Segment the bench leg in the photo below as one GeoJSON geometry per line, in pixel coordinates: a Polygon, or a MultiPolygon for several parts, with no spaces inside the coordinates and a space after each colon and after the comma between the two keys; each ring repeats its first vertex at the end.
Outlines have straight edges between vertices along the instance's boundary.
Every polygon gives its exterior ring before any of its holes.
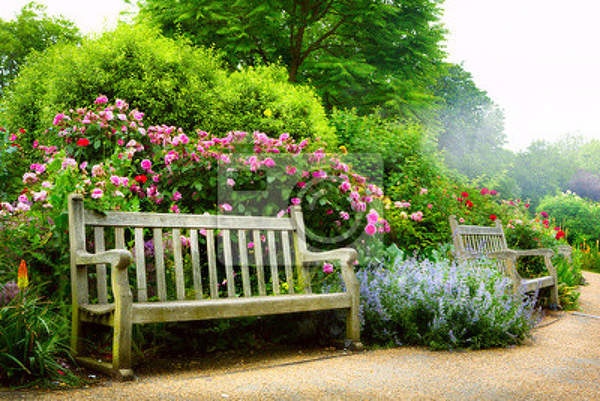
{"type": "Polygon", "coordinates": [[[350,349],[354,351],[359,351],[363,350],[363,345],[360,341],[360,322],[358,316],[358,308],[349,308],[346,313],[346,336],[345,347],[350,349]]]}
{"type": "Polygon", "coordinates": [[[79,312],[78,308],[73,308],[72,312],[71,327],[71,335],[70,346],[72,355],[76,356],[82,353],[82,342],[81,338],[82,334],[82,325],[80,321],[79,312]]]}
{"type": "Polygon", "coordinates": [[[549,306],[551,310],[559,310],[560,308],[559,297],[558,292],[558,288],[557,283],[550,288],[550,304],[549,306]]]}
{"type": "Polygon", "coordinates": [[[115,313],[114,320],[113,351],[113,359],[112,363],[113,373],[117,378],[124,379],[129,379],[133,378],[133,371],[131,368],[131,341],[132,333],[131,310],[131,303],[125,303],[123,309],[129,309],[127,310],[121,310],[120,313],[115,313]]]}

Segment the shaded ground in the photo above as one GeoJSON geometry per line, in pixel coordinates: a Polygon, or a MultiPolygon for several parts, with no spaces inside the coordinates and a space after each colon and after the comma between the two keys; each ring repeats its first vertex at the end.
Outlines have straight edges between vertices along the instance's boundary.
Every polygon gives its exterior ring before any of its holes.
{"type": "MultiPolygon", "coordinates": [[[[349,354],[331,349],[300,350],[296,349],[276,350],[258,355],[224,355],[208,360],[190,361],[170,373],[145,373],[144,369],[138,369],[138,380],[130,383],[104,382],[100,385],[84,389],[47,393],[38,392],[0,393],[0,399],[87,400],[309,400],[439,399],[460,400],[600,400],[600,319],[573,313],[557,313],[547,317],[535,331],[529,344],[513,348],[463,352],[433,352],[416,346],[349,354]]],[[[600,315],[600,274],[584,273],[590,285],[581,288],[581,314],[600,315]]],[[[164,361],[148,361],[147,368],[164,365],[164,361]]]]}

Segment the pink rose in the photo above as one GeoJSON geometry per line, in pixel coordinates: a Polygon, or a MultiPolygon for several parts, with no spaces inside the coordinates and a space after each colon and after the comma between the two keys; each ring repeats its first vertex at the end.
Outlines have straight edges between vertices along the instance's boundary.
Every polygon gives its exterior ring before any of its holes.
{"type": "Polygon", "coordinates": [[[377,229],[375,225],[371,223],[370,223],[368,224],[367,224],[364,230],[365,230],[366,234],[371,236],[375,234],[377,231],[377,229]]]}

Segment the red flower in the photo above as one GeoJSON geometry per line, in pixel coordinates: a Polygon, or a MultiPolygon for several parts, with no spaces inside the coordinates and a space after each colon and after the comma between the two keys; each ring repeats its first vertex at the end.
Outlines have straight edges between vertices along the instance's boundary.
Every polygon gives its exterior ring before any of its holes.
{"type": "Polygon", "coordinates": [[[465,198],[469,197],[469,194],[466,192],[462,192],[461,195],[464,199],[465,198]]]}
{"type": "Polygon", "coordinates": [[[565,232],[561,230],[559,230],[556,235],[555,237],[557,240],[565,237],[565,232]]]}
{"type": "Polygon", "coordinates": [[[480,192],[482,194],[480,195],[485,195],[489,194],[490,191],[486,188],[482,188],[480,192]]]}
{"type": "Polygon", "coordinates": [[[469,200],[466,201],[466,205],[468,208],[472,208],[473,207],[473,203],[469,200]]]}
{"type": "Polygon", "coordinates": [[[488,217],[493,221],[496,221],[497,220],[497,216],[493,214],[488,217]]]}
{"type": "Polygon", "coordinates": [[[556,231],[560,231],[560,227],[554,227],[555,232],[556,231]]]}
{"type": "Polygon", "coordinates": [[[135,177],[135,181],[141,184],[144,184],[147,180],[147,176],[145,175],[139,175],[135,177]]]}
{"type": "Polygon", "coordinates": [[[61,375],[65,375],[65,373],[59,369],[57,369],[57,373],[61,375]]]}
{"type": "Polygon", "coordinates": [[[20,128],[19,131],[21,134],[25,134],[26,132],[26,130],[22,128],[20,128]]]}
{"type": "Polygon", "coordinates": [[[528,204],[527,202],[524,206],[526,207],[524,208],[529,208],[530,206],[529,202],[528,204]]]}
{"type": "Polygon", "coordinates": [[[86,138],[81,138],[77,140],[77,146],[83,147],[87,147],[90,143],[90,141],[86,138]]]}
{"type": "Polygon", "coordinates": [[[549,217],[548,213],[543,211],[543,212],[540,213],[541,216],[545,218],[548,218],[549,217]]]}

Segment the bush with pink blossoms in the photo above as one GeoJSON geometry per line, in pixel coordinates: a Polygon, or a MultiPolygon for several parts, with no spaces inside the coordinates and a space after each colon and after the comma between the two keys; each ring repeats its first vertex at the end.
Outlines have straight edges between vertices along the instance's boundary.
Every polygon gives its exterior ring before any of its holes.
{"type": "MultiPolygon", "coordinates": [[[[99,96],[93,106],[57,114],[53,121],[55,134],[60,140],[61,146],[47,146],[40,142],[36,146],[37,158],[23,178],[23,187],[19,198],[2,206],[0,212],[4,226],[22,230],[23,218],[31,225],[43,227],[22,236],[24,243],[43,245],[28,247],[31,256],[42,270],[48,255],[52,255],[61,275],[66,276],[68,269],[66,201],[70,192],[84,193],[87,207],[99,210],[149,211],[181,213],[214,213],[283,216],[288,215],[290,205],[301,204],[304,211],[309,241],[321,249],[352,244],[358,239],[390,231],[387,221],[374,210],[382,196],[382,191],[353,169],[347,160],[350,156],[324,153],[325,144],[318,141],[297,141],[284,133],[276,139],[261,133],[231,132],[223,136],[216,136],[200,130],[191,133],[175,127],[163,125],[145,126],[142,112],[130,109],[125,101],[117,99],[114,104],[108,104],[105,96],[99,96]],[[81,146],[83,138],[89,145],[81,146]]],[[[18,134],[15,143],[20,141],[18,134]]]]}

